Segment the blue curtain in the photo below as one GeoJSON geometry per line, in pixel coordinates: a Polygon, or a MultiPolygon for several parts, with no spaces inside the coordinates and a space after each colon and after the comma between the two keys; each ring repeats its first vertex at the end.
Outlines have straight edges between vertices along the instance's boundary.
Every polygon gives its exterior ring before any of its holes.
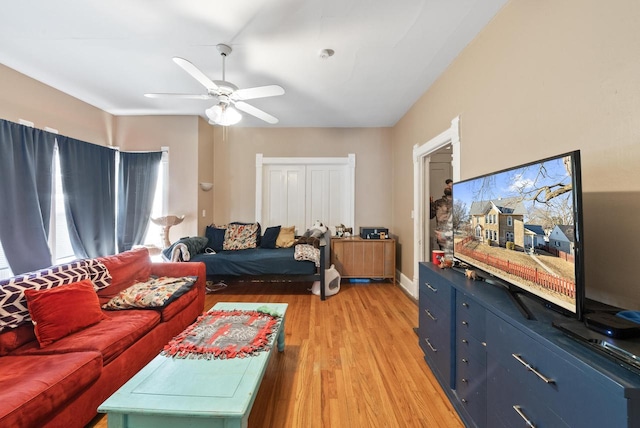
{"type": "Polygon", "coordinates": [[[115,253],[115,150],[105,147],[88,143],[68,137],[58,136],[58,142],[63,190],[65,194],[65,209],[70,238],[75,255],[82,258],[91,258],[108,255],[115,253]]]}
{"type": "Polygon", "coordinates": [[[135,245],[142,244],[147,231],[155,192],[159,167],[163,152],[135,153],[120,152],[118,188],[117,239],[119,252],[129,250],[135,245]]]}
{"type": "Polygon", "coordinates": [[[2,202],[0,226],[0,237],[7,260],[14,274],[18,274],[51,266],[51,253],[48,246],[48,238],[52,192],[52,164],[55,141],[55,135],[48,132],[6,121],[0,119],[0,198],[2,202]]]}

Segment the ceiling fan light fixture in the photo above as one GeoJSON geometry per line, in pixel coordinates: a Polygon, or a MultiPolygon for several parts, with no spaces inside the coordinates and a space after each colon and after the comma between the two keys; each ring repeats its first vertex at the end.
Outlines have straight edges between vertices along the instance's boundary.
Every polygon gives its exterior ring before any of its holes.
{"type": "Polygon", "coordinates": [[[237,124],[242,118],[242,116],[237,109],[230,105],[222,103],[213,106],[206,110],[205,109],[205,113],[210,120],[210,123],[219,125],[224,126],[228,126],[237,124]]]}

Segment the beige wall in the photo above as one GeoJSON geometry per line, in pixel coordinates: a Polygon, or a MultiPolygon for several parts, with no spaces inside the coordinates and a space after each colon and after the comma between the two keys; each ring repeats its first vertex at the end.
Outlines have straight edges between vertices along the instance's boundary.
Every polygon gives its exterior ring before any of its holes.
{"type": "Polygon", "coordinates": [[[115,121],[115,144],[125,151],[147,151],[160,150],[162,146],[169,147],[169,185],[168,206],[169,212],[164,214],[185,215],[184,221],[170,230],[170,240],[173,242],[181,237],[199,234],[198,223],[198,199],[200,192],[198,184],[199,174],[198,170],[200,141],[198,130],[199,117],[191,116],[118,116],[115,121]]]}
{"type": "Polygon", "coordinates": [[[213,223],[214,210],[213,209],[214,193],[213,189],[209,191],[205,191],[200,187],[199,183],[213,183],[214,167],[214,158],[213,154],[214,146],[214,128],[208,122],[201,118],[198,118],[198,207],[197,211],[198,221],[197,231],[199,235],[203,236],[207,225],[213,223]]]}
{"type": "Polygon", "coordinates": [[[42,129],[46,127],[56,129],[63,135],[105,146],[113,145],[113,116],[103,111],[41,83],[0,64],[0,118],[18,123],[22,119],[33,122],[35,127],[42,129]]]}
{"type": "Polygon", "coordinates": [[[215,127],[214,170],[214,221],[220,223],[231,221],[255,221],[255,155],[260,152],[266,157],[343,157],[351,153],[356,154],[356,190],[355,213],[356,224],[360,226],[376,225],[385,226],[391,224],[391,150],[390,128],[223,128],[215,127]]]}
{"type": "Polygon", "coordinates": [[[637,57],[640,47],[640,3],[634,0],[601,1],[595,0],[532,1],[512,0],[459,56],[449,68],[419,100],[393,129],[393,229],[398,233],[401,244],[399,265],[403,275],[413,279],[413,228],[410,220],[412,193],[401,189],[412,189],[412,145],[424,143],[449,127],[451,119],[460,115],[461,153],[461,179],[576,149],[581,149],[583,172],[587,296],[640,310],[640,293],[635,267],[640,250],[640,223],[636,220],[640,207],[640,115],[640,62],[637,57]]]}

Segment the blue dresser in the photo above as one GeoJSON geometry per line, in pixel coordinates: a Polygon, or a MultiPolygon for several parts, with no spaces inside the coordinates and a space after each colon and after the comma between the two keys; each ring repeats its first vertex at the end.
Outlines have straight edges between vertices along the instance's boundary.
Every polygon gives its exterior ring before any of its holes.
{"type": "Polygon", "coordinates": [[[430,263],[421,263],[419,267],[419,340],[427,362],[464,422],[469,427],[589,427],[640,427],[640,375],[599,354],[565,335],[551,325],[555,318],[566,318],[545,308],[536,301],[526,297],[522,298],[536,320],[525,320],[503,288],[485,282],[468,279],[458,271],[440,268],[430,263]]]}

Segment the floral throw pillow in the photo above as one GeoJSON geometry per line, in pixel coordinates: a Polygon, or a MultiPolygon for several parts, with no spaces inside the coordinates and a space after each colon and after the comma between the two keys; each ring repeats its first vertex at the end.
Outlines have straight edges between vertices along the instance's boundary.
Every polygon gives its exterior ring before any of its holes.
{"type": "Polygon", "coordinates": [[[242,224],[233,223],[228,225],[225,234],[225,238],[223,244],[223,250],[239,250],[253,248],[257,248],[257,235],[260,227],[258,223],[242,224]]]}
{"type": "Polygon", "coordinates": [[[197,282],[197,277],[193,276],[176,278],[170,277],[164,277],[152,278],[148,281],[135,283],[115,296],[107,303],[102,306],[103,309],[112,310],[116,310],[140,308],[161,308],[167,305],[189,290],[197,282]]]}

